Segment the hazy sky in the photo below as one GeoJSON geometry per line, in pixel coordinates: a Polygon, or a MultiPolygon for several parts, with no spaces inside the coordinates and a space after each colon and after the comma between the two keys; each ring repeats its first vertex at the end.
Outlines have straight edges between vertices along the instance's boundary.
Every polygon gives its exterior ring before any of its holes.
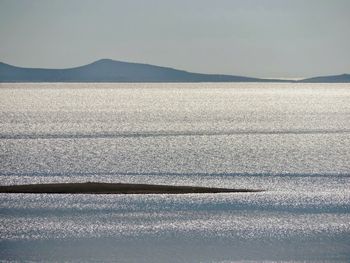
{"type": "Polygon", "coordinates": [[[262,77],[303,77],[329,74],[350,73],[350,0],[238,0],[141,0],[137,1],[95,0],[0,0],[0,61],[20,66],[62,68],[85,64],[101,58],[147,63],[206,73],[221,73],[262,77]]]}

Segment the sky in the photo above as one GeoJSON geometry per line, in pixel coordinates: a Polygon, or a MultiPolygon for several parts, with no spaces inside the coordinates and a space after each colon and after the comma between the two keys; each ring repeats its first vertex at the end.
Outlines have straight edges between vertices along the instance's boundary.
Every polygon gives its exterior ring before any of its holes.
{"type": "Polygon", "coordinates": [[[102,58],[167,66],[194,72],[227,74],[271,78],[274,77],[293,78],[350,73],[350,0],[344,0],[211,0],[47,0],[0,0],[0,61],[17,66],[51,68],[65,68],[83,65],[102,58]]]}

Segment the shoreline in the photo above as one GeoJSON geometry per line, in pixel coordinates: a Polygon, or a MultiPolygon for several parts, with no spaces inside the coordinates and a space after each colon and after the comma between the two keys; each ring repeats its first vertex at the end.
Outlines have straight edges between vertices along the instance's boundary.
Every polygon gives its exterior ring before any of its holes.
{"type": "Polygon", "coordinates": [[[6,186],[0,186],[0,193],[8,193],[55,194],[180,194],[203,193],[244,193],[261,192],[266,190],[252,189],[241,189],[219,188],[206,187],[186,186],[161,185],[143,184],[114,183],[87,182],[83,183],[63,183],[41,184],[10,185],[6,186]]]}

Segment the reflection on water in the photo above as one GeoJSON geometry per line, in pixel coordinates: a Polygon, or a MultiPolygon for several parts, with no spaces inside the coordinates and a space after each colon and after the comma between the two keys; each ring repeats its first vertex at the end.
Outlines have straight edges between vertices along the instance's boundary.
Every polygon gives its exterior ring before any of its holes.
{"type": "Polygon", "coordinates": [[[14,260],[95,261],[144,262],[187,262],[276,261],[345,261],[350,258],[350,146],[350,86],[342,84],[114,84],[0,84],[0,184],[98,181],[210,186],[267,189],[267,192],[236,194],[136,195],[70,195],[0,194],[0,259],[14,260]]]}

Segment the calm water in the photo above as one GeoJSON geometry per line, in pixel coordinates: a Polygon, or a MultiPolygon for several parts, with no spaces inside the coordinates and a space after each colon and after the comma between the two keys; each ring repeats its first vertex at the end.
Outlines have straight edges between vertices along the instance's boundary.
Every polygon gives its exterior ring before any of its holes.
{"type": "Polygon", "coordinates": [[[350,84],[205,84],[0,84],[0,184],[94,181],[146,183],[268,189],[262,193],[228,194],[150,195],[90,195],[0,194],[0,260],[69,261],[166,262],[295,261],[326,262],[349,262],[350,255],[350,84]]]}

